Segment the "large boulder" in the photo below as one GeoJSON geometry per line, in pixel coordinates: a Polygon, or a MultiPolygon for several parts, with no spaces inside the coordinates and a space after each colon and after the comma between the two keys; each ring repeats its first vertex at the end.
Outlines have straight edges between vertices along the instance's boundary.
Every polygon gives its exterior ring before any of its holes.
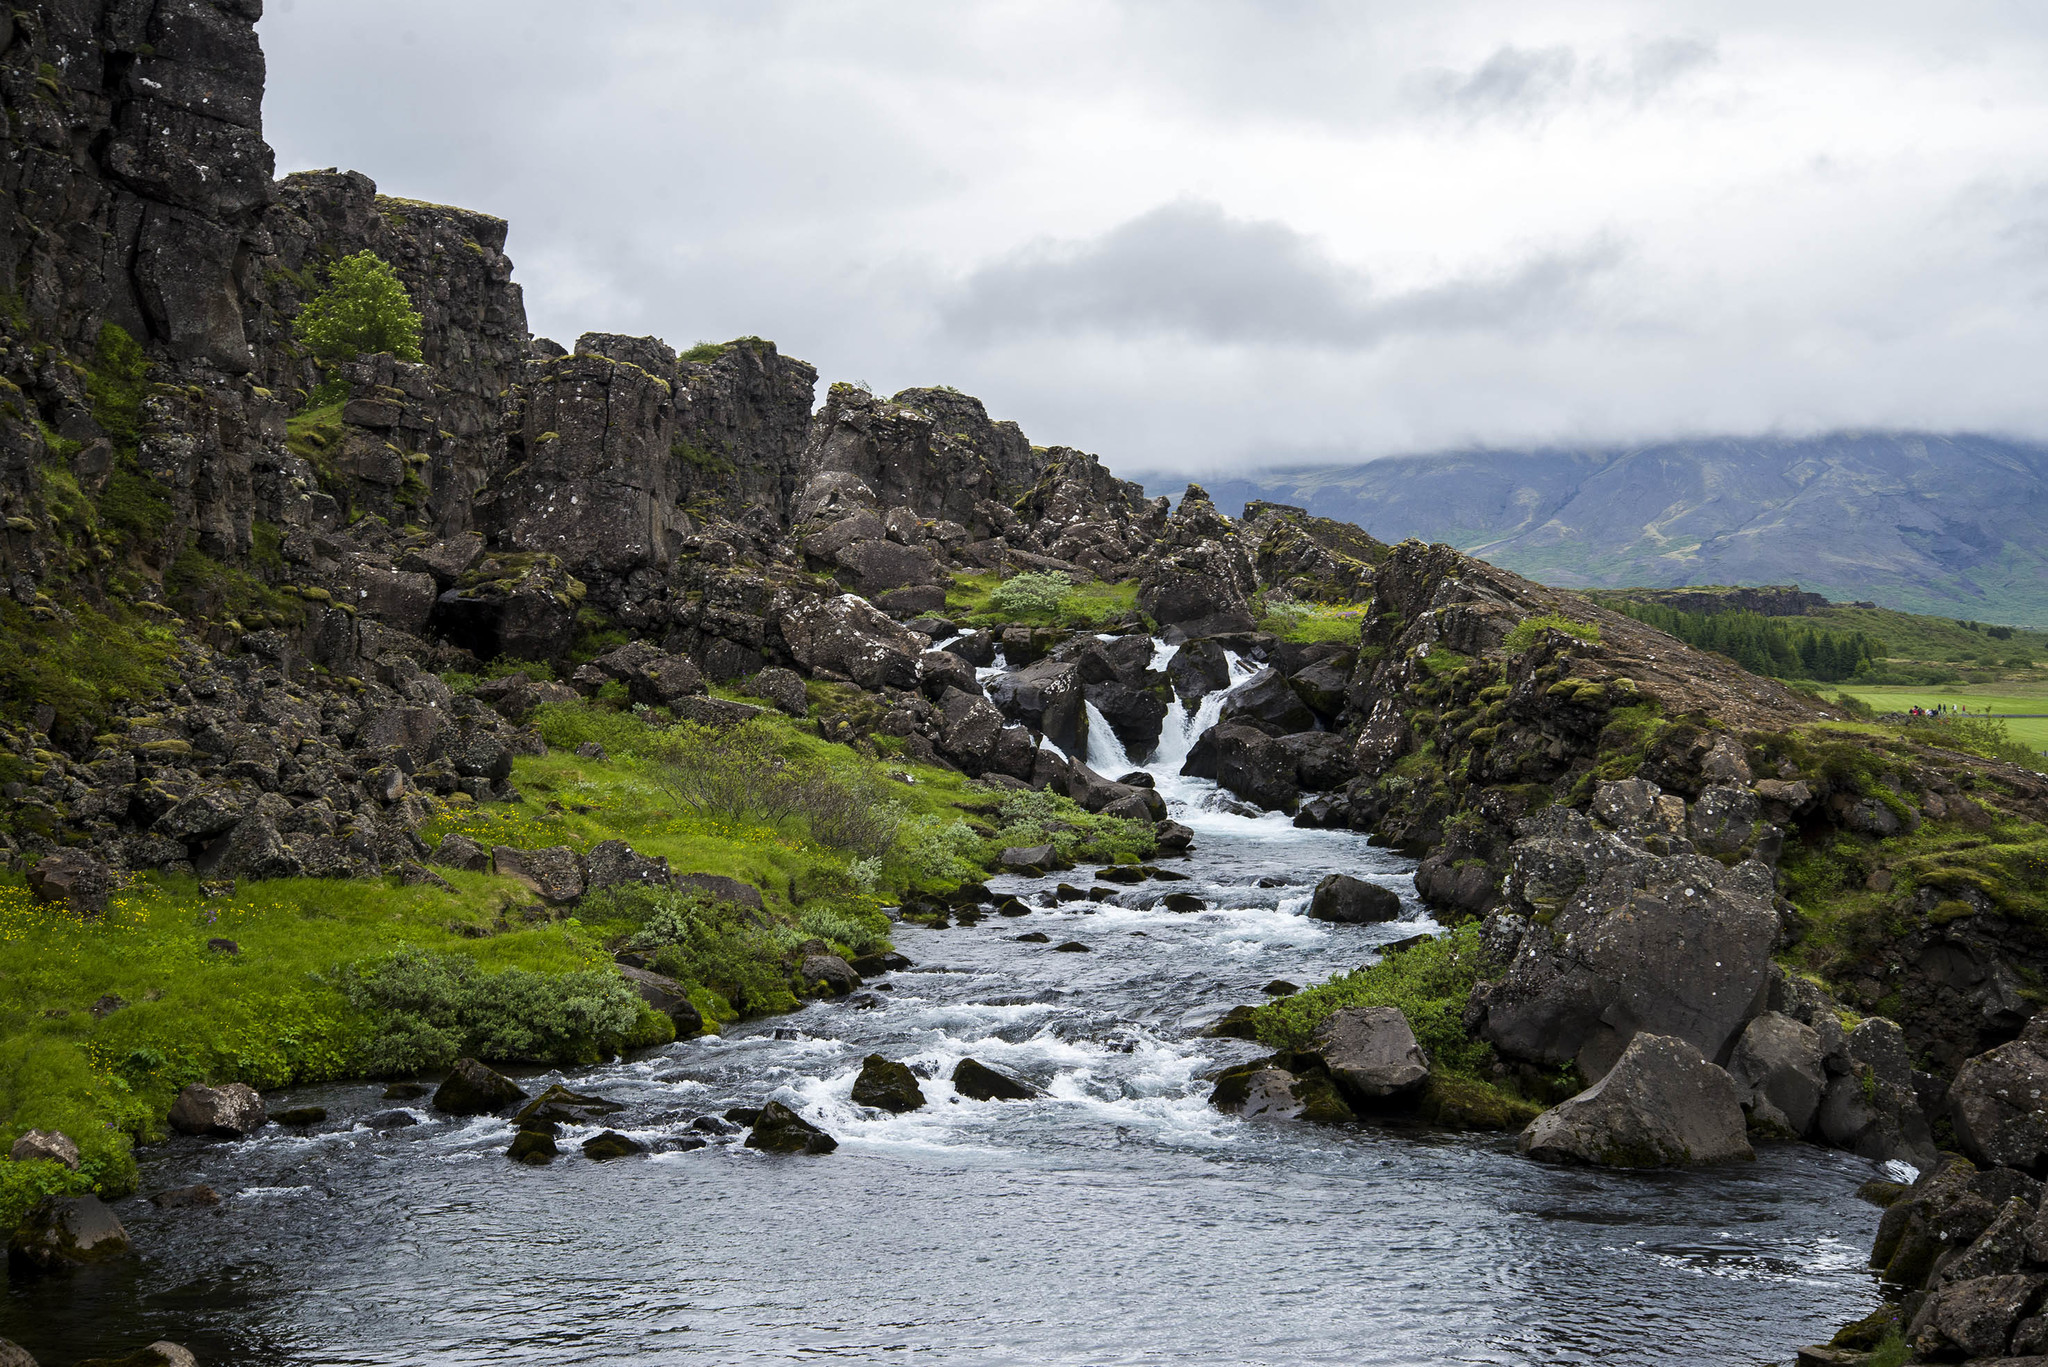
{"type": "Polygon", "coordinates": [[[945,650],[932,650],[924,653],[919,660],[920,689],[932,702],[941,702],[949,691],[957,691],[971,697],[980,695],[983,691],[974,666],[961,656],[945,650]]]}
{"type": "Polygon", "coordinates": [[[1949,1114],[1959,1146],[1975,1163],[2013,1167],[2036,1173],[2048,1172],[2048,1012],[2031,1019],[2018,1039],[1967,1060],[1958,1071],[1948,1095],[1949,1114]]]}
{"type": "Polygon", "coordinates": [[[527,1094],[508,1078],[473,1058],[464,1058],[458,1060],[433,1096],[433,1108],[450,1114],[473,1115],[496,1113],[526,1098],[527,1094]]]}
{"type": "Polygon", "coordinates": [[[1313,892],[1307,914],[1312,919],[1343,924],[1380,923],[1399,919],[1402,909],[1398,895],[1385,887],[1348,875],[1332,873],[1320,880],[1313,892]]]}
{"type": "Polygon", "coordinates": [[[1956,1280],[1935,1290],[1913,1320],[1915,1361],[1968,1359],[1979,1362],[2038,1363],[2043,1359],[2034,1353],[2022,1358],[2007,1358],[2017,1328],[2040,1304],[2043,1288],[2048,1286],[2048,1275],[2013,1273],[1956,1280]]]}
{"type": "Polygon", "coordinates": [[[245,1137],[266,1124],[268,1119],[265,1103],[254,1089],[243,1083],[231,1083],[218,1088],[195,1084],[186,1087],[179,1093],[170,1110],[168,1120],[173,1129],[186,1134],[233,1138],[245,1137]]]}
{"type": "Polygon", "coordinates": [[[1219,785],[1258,806],[1272,811],[1292,811],[1299,798],[1293,759],[1275,737],[1242,723],[1223,723],[1207,733],[1214,747],[1214,778],[1219,785]]]}
{"type": "Polygon", "coordinates": [[[584,858],[584,890],[589,893],[616,886],[642,886],[654,888],[668,888],[672,880],[666,856],[641,856],[624,841],[614,839],[601,842],[594,846],[584,858]]]}
{"type": "Polygon", "coordinates": [[[1332,1013],[1313,1032],[1308,1049],[1343,1090],[1356,1101],[1378,1102],[1415,1093],[1429,1080],[1429,1059],[1418,1043],[1403,1012],[1393,1007],[1348,1007],[1332,1013]]]}
{"type": "Polygon", "coordinates": [[[1305,706],[1326,722],[1335,721],[1344,709],[1354,655],[1347,654],[1319,661],[1306,666],[1289,677],[1289,684],[1305,706]]]}
{"type": "Polygon", "coordinates": [[[10,1234],[8,1252],[9,1270],[17,1275],[61,1273],[120,1257],[131,1250],[130,1239],[117,1217],[97,1196],[47,1197],[34,1206],[10,1234]]]}
{"type": "Polygon", "coordinates": [[[853,1086],[850,1098],[857,1104],[901,1114],[926,1105],[926,1098],[918,1084],[917,1076],[907,1065],[876,1055],[868,1055],[853,1086]]]}
{"type": "Polygon", "coordinates": [[[102,861],[82,851],[56,850],[43,856],[28,872],[27,879],[31,893],[39,901],[64,903],[79,914],[96,914],[104,912],[116,881],[113,874],[102,861]]]}
{"type": "Polygon", "coordinates": [[[1683,1039],[1638,1032],[1606,1075],[1589,1088],[1539,1116],[1521,1133],[1520,1151],[1542,1161],[1633,1168],[1677,1166],[1755,1157],[1746,1137],[1739,1090],[1733,1079],[1683,1039]]]}
{"type": "Polygon", "coordinates": [[[1877,1161],[1897,1159],[1925,1169],[1938,1157],[1930,1127],[1921,1109],[1902,1030],[1893,1022],[1873,1016],[1848,1034],[1844,1047],[1851,1070],[1831,1079],[1822,1098],[1817,1118],[1818,1131],[1829,1143],[1877,1161]]]}
{"type": "Polygon", "coordinates": [[[1210,1099],[1217,1110],[1250,1118],[1301,1119],[1316,1123],[1339,1123],[1356,1119],[1356,1115],[1329,1076],[1312,1068],[1300,1076],[1269,1060],[1226,1070],[1218,1078],[1210,1099]]]}
{"type": "Polygon", "coordinates": [[[10,1148],[9,1157],[14,1162],[53,1161],[75,1171],[80,1167],[81,1156],[77,1145],[61,1131],[32,1128],[16,1138],[10,1148]]]}
{"type": "Polygon", "coordinates": [[[797,975],[811,994],[821,996],[846,996],[861,987],[862,979],[846,960],[837,955],[822,952],[804,954],[797,965],[797,975]]]}
{"type": "Polygon", "coordinates": [[[674,979],[652,971],[622,964],[618,971],[649,1006],[667,1016],[673,1022],[677,1039],[690,1038],[703,1032],[704,1024],[701,1014],[689,999],[686,988],[674,979]]]}
{"type": "Polygon", "coordinates": [[[1278,669],[1267,667],[1232,691],[1222,710],[1222,719],[1253,726],[1276,737],[1315,730],[1316,716],[1302,701],[1278,669]]]}
{"type": "Polygon", "coordinates": [[[1777,1011],[1766,1011],[1748,1022],[1733,1051],[1726,1069],[1743,1093],[1743,1102],[1753,1125],[1802,1137],[1812,1132],[1826,1083],[1821,1039],[1814,1029],[1777,1011]]]}
{"type": "Polygon", "coordinates": [[[745,1146],[769,1152],[799,1154],[825,1154],[837,1149],[837,1141],[833,1136],[807,1121],[782,1103],[771,1101],[762,1107],[745,1142],[745,1146]]]}
{"type": "Polygon", "coordinates": [[[1069,756],[1078,757],[1086,754],[1087,723],[1083,685],[1078,670],[1072,663],[1047,659],[990,680],[986,687],[989,699],[1003,715],[1043,735],[1069,756]]]}
{"type": "Polygon", "coordinates": [[[561,905],[578,900],[585,890],[585,872],[582,859],[572,847],[563,846],[526,850],[496,845],[492,851],[493,866],[497,873],[520,882],[550,905],[561,905]]]}
{"type": "Polygon", "coordinates": [[[918,681],[918,663],[922,638],[916,637],[863,599],[850,595],[813,599],[791,608],[781,616],[780,628],[793,658],[809,673],[840,676],[870,690],[883,688],[916,689],[918,681]]]}
{"type": "MultiPolygon", "coordinates": [[[[1524,923],[1504,978],[1474,989],[1479,1034],[1509,1058],[1553,1067],[1572,1061],[1587,1078],[1599,1079],[1637,1031],[1682,1038],[1709,1058],[1725,1058],[1742,1029],[1764,1006],[1772,948],[1779,933],[1772,872],[1753,860],[1731,869],[1698,854],[1661,857],[1623,851],[1568,895],[1548,923],[1524,923]]],[[[1561,891],[1588,875],[1585,867],[1569,868],[1571,859],[1603,857],[1603,845],[1559,841],[1558,863],[1535,873],[1519,862],[1510,873],[1509,886],[1527,896],[1539,882],[1553,878],[1561,891]]]]}
{"type": "Polygon", "coordinates": [[[1038,748],[1026,727],[1006,724],[1002,713],[989,700],[957,690],[948,691],[942,704],[943,722],[938,748],[943,756],[975,778],[992,772],[1027,781],[1032,774],[1038,748]]]}
{"type": "MultiPolygon", "coordinates": [[[[864,596],[872,598],[886,591],[921,586],[943,585],[946,575],[937,558],[923,546],[905,546],[888,539],[860,539],[847,544],[832,556],[851,586],[864,596]]],[[[943,591],[938,602],[943,606],[943,591]]]]}

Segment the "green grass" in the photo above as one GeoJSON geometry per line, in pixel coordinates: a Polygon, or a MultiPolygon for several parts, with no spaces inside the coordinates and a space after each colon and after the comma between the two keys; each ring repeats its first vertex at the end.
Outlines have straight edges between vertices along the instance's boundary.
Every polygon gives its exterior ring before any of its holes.
{"type": "Polygon", "coordinates": [[[1547,630],[1555,630],[1585,642],[1598,642],[1602,636],[1597,625],[1575,621],[1560,614],[1544,614],[1523,619],[1508,633],[1503,644],[1509,653],[1520,653],[1534,644],[1540,632],[1547,630]]]}
{"type": "MultiPolygon", "coordinates": [[[[1869,686],[1850,683],[1840,690],[1865,702],[1879,712],[1903,712],[1915,706],[1931,709],[1937,706],[1966,709],[1969,713],[2048,713],[2048,682],[2036,693],[2020,685],[1953,685],[1942,687],[1869,686]]],[[[2048,716],[2037,720],[2011,720],[2004,723],[2011,737],[2037,751],[2048,751],[2048,716]]]]}
{"type": "Polygon", "coordinates": [[[1333,642],[1355,647],[1359,640],[1364,619],[1370,607],[1369,603],[1344,605],[1302,602],[1269,602],[1258,624],[1259,629],[1273,634],[1288,642],[1301,643],[1333,642]]]}
{"type": "Polygon", "coordinates": [[[1259,1040],[1280,1050],[1304,1049],[1318,1024],[1342,1008],[1391,1006],[1401,1009],[1417,1039],[1430,1056],[1432,1068],[1470,1077],[1492,1059],[1491,1047],[1468,1036],[1461,1024],[1465,1001],[1486,964],[1476,923],[1471,923],[1370,966],[1260,1007],[1252,1018],[1259,1040]]]}
{"type": "Polygon", "coordinates": [[[115,706],[159,695],[170,683],[176,646],[170,630],[142,612],[128,613],[114,604],[106,614],[81,606],[62,616],[35,614],[9,599],[0,599],[0,704],[0,716],[19,721],[43,703],[54,707],[58,717],[51,730],[56,735],[89,736],[100,732],[115,706]]]}
{"type": "Polygon", "coordinates": [[[970,627],[998,627],[1017,624],[1082,630],[1137,621],[1136,601],[1139,587],[1135,579],[1109,583],[1098,581],[1071,586],[1059,599],[1056,608],[1040,611],[1005,611],[991,601],[1005,577],[995,572],[954,574],[947,598],[947,612],[970,627]]]}

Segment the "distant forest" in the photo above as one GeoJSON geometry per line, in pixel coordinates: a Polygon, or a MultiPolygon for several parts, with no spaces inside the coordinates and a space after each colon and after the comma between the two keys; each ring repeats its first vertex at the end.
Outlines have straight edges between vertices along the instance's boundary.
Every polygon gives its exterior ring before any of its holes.
{"type": "Polygon", "coordinates": [[[1868,674],[1886,654],[1885,642],[1861,632],[1838,633],[1803,624],[1799,618],[1768,617],[1754,612],[1691,613],[1652,603],[1621,601],[1609,604],[1617,610],[1680,639],[1691,646],[1725,655],[1755,673],[1781,678],[1840,683],[1855,676],[1861,666],[1868,674]]]}

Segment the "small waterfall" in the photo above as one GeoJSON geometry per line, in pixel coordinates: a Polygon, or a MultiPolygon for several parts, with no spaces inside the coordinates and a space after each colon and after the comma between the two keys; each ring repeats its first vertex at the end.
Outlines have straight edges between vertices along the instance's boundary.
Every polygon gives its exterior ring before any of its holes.
{"type": "Polygon", "coordinates": [[[1137,767],[1130,758],[1124,746],[1104,716],[1091,701],[1084,704],[1088,724],[1086,765],[1093,771],[1113,779],[1132,771],[1137,767]]]}

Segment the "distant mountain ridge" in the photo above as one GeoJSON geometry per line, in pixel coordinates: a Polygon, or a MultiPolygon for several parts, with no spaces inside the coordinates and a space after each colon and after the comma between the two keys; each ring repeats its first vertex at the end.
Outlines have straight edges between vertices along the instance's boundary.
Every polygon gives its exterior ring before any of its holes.
{"type": "Polygon", "coordinates": [[[1608,448],[1461,451],[1271,471],[1252,478],[1205,481],[1219,507],[1232,511],[1249,499],[1295,504],[1319,515],[1349,521],[1388,543],[1412,537],[1443,543],[1546,583],[1575,587],[1796,584],[1836,600],[1869,600],[1903,610],[2023,625],[2048,625],[2048,445],[1983,435],[1892,432],[1842,432],[1807,438],[1707,438],[1608,448]]]}

